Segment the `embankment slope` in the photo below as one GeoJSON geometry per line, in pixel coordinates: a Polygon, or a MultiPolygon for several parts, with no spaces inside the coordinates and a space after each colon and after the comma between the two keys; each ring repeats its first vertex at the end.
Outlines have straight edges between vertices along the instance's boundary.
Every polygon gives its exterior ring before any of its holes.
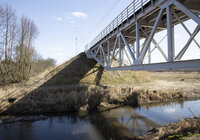
{"type": "Polygon", "coordinates": [[[138,105],[157,102],[165,102],[185,98],[200,98],[200,74],[197,72],[190,73],[182,72],[152,72],[140,71],[136,72],[132,71],[107,71],[100,67],[93,59],[88,59],[84,53],[81,53],[63,64],[55,68],[45,72],[36,77],[31,78],[28,82],[4,86],[0,87],[0,114],[32,113],[48,113],[63,112],[86,111],[101,109],[105,109],[121,105],[131,104],[132,105],[138,105]]]}

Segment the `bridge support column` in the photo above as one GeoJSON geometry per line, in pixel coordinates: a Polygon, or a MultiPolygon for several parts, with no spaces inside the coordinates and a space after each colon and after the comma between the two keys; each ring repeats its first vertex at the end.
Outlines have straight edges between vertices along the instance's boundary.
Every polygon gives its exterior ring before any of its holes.
{"type": "Polygon", "coordinates": [[[135,56],[132,50],[129,45],[129,44],[126,39],[121,32],[120,35],[125,45],[125,46],[127,49],[132,59],[134,65],[135,60],[135,56]]]}
{"type": "Polygon", "coordinates": [[[121,51],[122,53],[121,49],[122,51],[121,44],[121,38],[119,36],[118,41],[119,53],[119,66],[123,65],[122,64],[122,59],[121,56],[122,58],[121,51]]]}
{"type": "Polygon", "coordinates": [[[121,55],[122,66],[123,64],[124,66],[124,58],[125,46],[122,46],[121,55]]]}
{"type": "Polygon", "coordinates": [[[138,21],[136,21],[136,59],[140,58],[139,57],[140,49],[140,31],[139,30],[140,26],[138,21]]]}
{"type": "Polygon", "coordinates": [[[100,48],[102,52],[103,58],[100,59],[104,61],[101,62],[105,65],[103,66],[108,65],[108,63],[105,53],[105,52],[102,45],[101,44],[100,48]]]}
{"type": "Polygon", "coordinates": [[[107,66],[109,67],[111,65],[110,58],[110,40],[108,38],[107,45],[107,58],[108,62],[107,66]]]}
{"type": "Polygon", "coordinates": [[[150,65],[151,61],[151,44],[148,49],[148,62],[150,65]]]}
{"type": "Polygon", "coordinates": [[[134,54],[135,54],[135,42],[131,44],[132,49],[134,54]]]}
{"type": "Polygon", "coordinates": [[[171,13],[172,9],[171,8],[173,7],[169,6],[166,8],[167,16],[167,27],[168,41],[168,62],[173,62],[174,56],[175,53],[173,52],[175,51],[174,48],[174,26],[172,24],[172,11],[171,13]]]}
{"type": "Polygon", "coordinates": [[[102,53],[101,46],[99,47],[100,49],[100,60],[102,60],[102,53]]]}

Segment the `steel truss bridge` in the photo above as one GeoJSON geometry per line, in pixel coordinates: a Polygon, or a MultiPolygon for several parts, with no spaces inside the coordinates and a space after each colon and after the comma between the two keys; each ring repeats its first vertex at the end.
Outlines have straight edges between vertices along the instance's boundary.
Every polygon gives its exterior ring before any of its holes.
{"type": "Polygon", "coordinates": [[[107,27],[88,44],[85,47],[87,48],[85,52],[88,58],[94,59],[102,66],[107,70],[167,70],[171,69],[176,70],[189,70],[200,69],[200,58],[194,59],[182,60],[183,56],[190,46],[193,40],[197,47],[200,52],[200,45],[198,42],[200,38],[195,39],[195,37],[198,33],[200,29],[200,0],[134,0],[131,4],[118,15],[107,27]],[[174,31],[174,25],[180,24],[185,30],[189,36],[186,43],[179,52],[175,52],[176,47],[174,41],[175,36],[174,31]],[[165,37],[167,41],[166,45],[167,47],[165,52],[160,44],[160,43],[156,41],[154,37],[155,34],[164,30],[168,31],[165,37]],[[154,63],[151,62],[151,57],[154,57],[152,52],[157,49],[164,59],[164,62],[154,63]],[[184,23],[184,22],[190,19],[197,24],[193,32],[190,31],[184,23]],[[153,43],[154,44],[154,48],[151,47],[153,43]],[[147,62],[143,61],[147,59],[147,62]],[[140,42],[143,40],[143,43],[140,42]]]}

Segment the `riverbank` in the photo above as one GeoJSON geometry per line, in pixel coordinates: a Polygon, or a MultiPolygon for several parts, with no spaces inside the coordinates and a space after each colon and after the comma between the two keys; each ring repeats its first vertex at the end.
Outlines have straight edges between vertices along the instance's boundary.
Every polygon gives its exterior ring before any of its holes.
{"type": "Polygon", "coordinates": [[[114,107],[124,105],[140,106],[141,105],[162,102],[167,102],[184,99],[195,99],[200,98],[199,90],[196,86],[192,85],[188,85],[188,89],[184,84],[181,89],[179,86],[173,87],[162,82],[163,83],[157,83],[156,87],[150,86],[126,86],[122,85],[116,86],[112,86],[80,85],[70,85],[50,86],[40,87],[30,92],[19,93],[9,97],[5,96],[2,98],[0,112],[2,114],[37,114],[48,113],[71,112],[87,112],[96,110],[103,110],[114,107]]]}
{"type": "Polygon", "coordinates": [[[103,69],[93,60],[88,59],[83,52],[65,63],[57,67],[48,70],[35,77],[33,77],[27,82],[17,84],[5,85],[0,87],[0,114],[39,114],[44,113],[77,112],[86,112],[109,109],[117,106],[126,105],[138,106],[158,102],[166,102],[184,99],[195,99],[200,98],[200,72],[161,72],[131,71],[107,71],[103,69]]]}
{"type": "MultiPolygon", "coordinates": [[[[0,85],[0,115],[23,114],[34,114],[57,113],[69,113],[76,112],[82,115],[85,115],[91,112],[97,111],[104,111],[121,106],[128,105],[140,107],[141,106],[148,106],[153,103],[177,101],[188,99],[200,99],[200,72],[167,72],[125,71],[107,71],[103,69],[93,60],[88,60],[84,54],[82,53],[63,64],[55,68],[52,68],[36,76],[25,82],[7,85],[0,85]]],[[[146,139],[148,136],[156,139],[158,134],[160,138],[165,136],[160,134],[161,133],[167,136],[175,135],[175,133],[172,134],[164,131],[164,129],[168,130],[168,127],[158,128],[158,131],[152,131],[140,139],[146,139]],[[163,129],[163,132],[159,131],[163,129]]],[[[173,128],[173,124],[168,126],[173,128]]],[[[186,132],[191,132],[188,128],[186,132]]],[[[175,131],[179,135],[179,131],[175,131]]],[[[177,123],[183,123],[181,121],[177,123]]],[[[193,124],[187,126],[192,126],[193,124]]]]}
{"type": "Polygon", "coordinates": [[[163,139],[174,140],[178,139],[193,140],[199,140],[200,138],[200,117],[195,117],[193,118],[181,119],[179,122],[173,123],[170,124],[162,127],[155,128],[151,130],[144,136],[137,137],[138,140],[150,139],[153,140],[163,139]]]}

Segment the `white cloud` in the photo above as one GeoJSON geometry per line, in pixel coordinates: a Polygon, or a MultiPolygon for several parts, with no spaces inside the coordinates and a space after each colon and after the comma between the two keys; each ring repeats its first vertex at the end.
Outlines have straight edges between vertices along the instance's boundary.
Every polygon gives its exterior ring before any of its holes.
{"type": "Polygon", "coordinates": [[[73,12],[71,13],[67,12],[65,16],[65,19],[69,22],[73,24],[74,22],[75,24],[76,18],[81,19],[87,19],[88,15],[86,13],[80,12],[73,12]]]}
{"type": "Polygon", "coordinates": [[[51,18],[57,21],[62,21],[62,17],[51,16],[53,17],[51,18]]]}
{"type": "Polygon", "coordinates": [[[77,18],[82,18],[86,19],[88,16],[86,13],[80,12],[72,12],[72,16],[76,17],[77,18]]]}

